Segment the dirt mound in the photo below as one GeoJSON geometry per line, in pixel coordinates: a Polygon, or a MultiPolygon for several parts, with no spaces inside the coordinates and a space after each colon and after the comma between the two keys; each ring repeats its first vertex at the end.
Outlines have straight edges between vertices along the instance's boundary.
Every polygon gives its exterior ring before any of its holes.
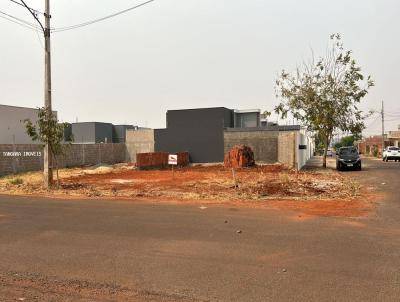
{"type": "Polygon", "coordinates": [[[226,167],[237,168],[254,166],[255,164],[254,158],[254,154],[251,148],[247,146],[243,145],[238,145],[234,147],[225,155],[224,160],[224,166],[226,167]]]}

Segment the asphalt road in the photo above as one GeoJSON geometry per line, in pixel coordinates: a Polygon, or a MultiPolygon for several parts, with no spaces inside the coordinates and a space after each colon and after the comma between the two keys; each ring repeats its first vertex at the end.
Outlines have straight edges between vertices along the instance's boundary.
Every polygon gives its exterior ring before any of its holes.
{"type": "Polygon", "coordinates": [[[367,218],[341,218],[327,217],[299,218],[298,213],[269,210],[211,206],[202,210],[199,205],[173,205],[122,201],[70,200],[0,196],[0,301],[253,301],[400,301],[400,163],[364,160],[364,171],[350,172],[368,186],[385,193],[385,198],[367,218]]]}

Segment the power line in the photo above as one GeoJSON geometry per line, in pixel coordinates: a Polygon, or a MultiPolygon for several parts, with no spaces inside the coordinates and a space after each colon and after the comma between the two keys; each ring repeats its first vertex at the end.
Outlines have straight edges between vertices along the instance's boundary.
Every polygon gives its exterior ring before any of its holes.
{"type": "MultiPolygon", "coordinates": [[[[37,10],[30,7],[27,7],[28,9],[36,13],[38,13],[43,15],[45,14],[37,10]]],[[[23,4],[19,2],[14,0],[9,0],[12,2],[20,6],[25,8],[25,4],[24,6],[23,4]]]]}
{"type": "MultiPolygon", "coordinates": [[[[29,11],[29,12],[34,18],[40,26],[44,34],[46,34],[46,33],[45,29],[40,21],[37,16],[37,13],[28,7],[24,0],[20,0],[25,8],[29,11]]],[[[50,19],[50,16],[48,16],[46,14],[44,15],[46,19],[49,17],[50,19]]]]}
{"type": "Polygon", "coordinates": [[[400,121],[400,118],[394,118],[392,119],[386,119],[385,121],[389,122],[396,121],[400,121]]]}
{"type": "Polygon", "coordinates": [[[370,127],[377,122],[380,117],[381,116],[376,116],[374,120],[365,127],[369,128],[370,127]]]}
{"type": "Polygon", "coordinates": [[[0,10],[0,14],[1,14],[18,22],[20,25],[23,24],[26,26],[36,30],[39,28],[34,24],[29,22],[4,12],[0,10]]]}
{"type": "Polygon", "coordinates": [[[71,30],[79,28],[93,24],[99,22],[109,19],[128,12],[130,11],[146,5],[150,3],[156,1],[154,0],[149,0],[147,1],[134,6],[115,13],[108,15],[104,17],[100,18],[74,25],[57,28],[53,28],[51,32],[59,32],[71,30]]]}
{"type": "Polygon", "coordinates": [[[26,28],[33,30],[35,30],[35,29],[22,23],[16,21],[1,15],[0,14],[0,18],[7,20],[11,22],[19,25],[26,28]]]}

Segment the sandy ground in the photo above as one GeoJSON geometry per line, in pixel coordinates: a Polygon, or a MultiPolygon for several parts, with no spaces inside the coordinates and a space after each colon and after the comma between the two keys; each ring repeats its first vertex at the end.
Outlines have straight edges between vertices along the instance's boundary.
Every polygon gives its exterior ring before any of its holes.
{"type": "Polygon", "coordinates": [[[225,168],[221,165],[187,167],[174,170],[158,170],[140,171],[129,165],[120,164],[112,166],[102,165],[93,167],[66,169],[60,170],[60,188],[50,192],[42,186],[42,174],[38,172],[27,173],[0,178],[0,193],[20,195],[40,195],[58,197],[115,198],[149,200],[155,199],[168,202],[186,202],[217,203],[224,204],[228,202],[253,206],[264,206],[273,207],[278,209],[287,208],[291,209],[302,208],[311,215],[358,216],[368,212],[371,206],[369,202],[371,196],[364,194],[361,185],[350,177],[330,169],[325,170],[315,169],[299,172],[286,168],[280,164],[260,166],[234,170],[225,168]]]}

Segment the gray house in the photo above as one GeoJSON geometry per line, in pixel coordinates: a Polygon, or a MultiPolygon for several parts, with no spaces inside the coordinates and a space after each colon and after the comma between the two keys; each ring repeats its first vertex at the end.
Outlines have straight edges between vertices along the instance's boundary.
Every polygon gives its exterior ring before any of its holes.
{"type": "Polygon", "coordinates": [[[137,126],[129,125],[113,125],[113,143],[125,143],[126,139],[126,134],[127,130],[138,130],[138,128],[137,126]]]}
{"type": "MultiPolygon", "coordinates": [[[[33,108],[21,107],[5,105],[0,105],[0,144],[38,144],[38,142],[33,142],[31,138],[26,134],[24,122],[25,119],[30,119],[34,123],[36,123],[37,119],[38,110],[33,108]]],[[[53,110],[53,114],[57,116],[57,112],[53,110]]]]}
{"type": "Polygon", "coordinates": [[[72,123],[72,132],[74,143],[83,143],[87,144],[100,143],[113,143],[113,126],[111,123],[91,122],[81,122],[79,123],[72,123]]]}
{"type": "Polygon", "coordinates": [[[174,152],[185,151],[189,152],[191,161],[199,163],[223,161],[224,153],[224,130],[228,128],[239,128],[260,127],[260,110],[234,110],[223,107],[217,107],[213,108],[204,108],[177,110],[167,110],[167,129],[154,129],[155,151],[174,152]]]}

